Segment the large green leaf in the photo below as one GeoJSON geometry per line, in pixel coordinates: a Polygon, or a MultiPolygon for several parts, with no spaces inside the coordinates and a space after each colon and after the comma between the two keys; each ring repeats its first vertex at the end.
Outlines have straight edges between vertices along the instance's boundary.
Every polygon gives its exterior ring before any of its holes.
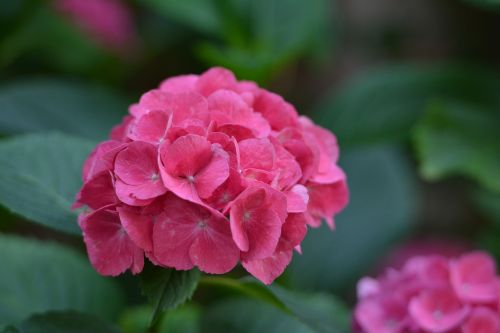
{"type": "Polygon", "coordinates": [[[11,134],[26,132],[55,130],[94,139],[104,139],[111,128],[119,122],[126,111],[126,105],[120,97],[107,90],[72,81],[57,79],[32,79],[14,81],[0,86],[0,133],[11,134]]]}
{"type": "MultiPolygon", "coordinates": [[[[202,333],[200,325],[201,308],[192,304],[186,304],[176,309],[168,311],[160,320],[159,324],[155,326],[155,333],[202,333]]],[[[150,306],[141,306],[129,309],[122,314],[120,321],[120,326],[125,333],[137,333],[148,332],[150,324],[151,314],[153,310],[150,306]]]]}
{"type": "Polygon", "coordinates": [[[347,310],[328,295],[316,295],[310,296],[300,295],[275,287],[290,309],[289,311],[283,311],[273,305],[250,298],[242,299],[228,299],[209,306],[207,311],[202,316],[202,326],[206,332],[239,332],[243,333],[264,332],[303,333],[344,333],[349,331],[349,316],[347,310]]]}
{"type": "Polygon", "coordinates": [[[486,188],[500,193],[500,113],[492,112],[476,106],[447,101],[436,101],[429,106],[425,116],[415,130],[415,143],[420,163],[420,170],[424,177],[431,180],[438,179],[451,174],[460,174],[468,176],[478,181],[486,188]]]}
{"type": "Polygon", "coordinates": [[[154,309],[151,321],[151,324],[155,324],[160,318],[163,312],[168,310],[173,309],[189,300],[192,296],[197,287],[200,276],[200,272],[195,269],[187,271],[180,271],[172,269],[163,268],[151,265],[147,265],[141,275],[141,284],[143,292],[147,295],[151,303],[153,303],[154,309]]]}
{"type": "Polygon", "coordinates": [[[419,118],[424,112],[429,100],[439,98],[450,98],[473,103],[492,109],[500,109],[500,75],[482,70],[465,67],[446,65],[430,67],[407,65],[387,68],[367,73],[351,82],[337,93],[333,95],[318,107],[315,117],[321,124],[333,130],[342,144],[347,145],[370,144],[376,142],[386,142],[408,138],[411,129],[419,118]]]}
{"type": "Polygon", "coordinates": [[[143,3],[149,6],[158,12],[163,14],[172,19],[190,26],[205,33],[216,33],[220,32],[220,20],[215,0],[190,0],[186,1],[170,0],[146,0],[143,3]]]}
{"type": "Polygon", "coordinates": [[[500,194],[482,189],[480,190],[476,190],[473,194],[473,200],[482,212],[500,227],[500,194]]]}
{"type": "Polygon", "coordinates": [[[7,33],[0,44],[0,67],[6,67],[10,65],[16,65],[17,60],[21,66],[28,64],[42,70],[47,67],[51,70],[59,69],[66,73],[76,73],[80,76],[92,76],[107,77],[114,74],[115,70],[122,64],[120,57],[116,55],[116,51],[106,46],[96,38],[82,29],[67,17],[56,10],[52,4],[44,1],[25,1],[22,12],[16,19],[9,29],[5,29],[7,33]]]}
{"type": "Polygon", "coordinates": [[[266,286],[252,278],[238,280],[229,278],[208,276],[202,278],[200,282],[202,285],[206,285],[212,288],[215,287],[227,289],[242,295],[268,303],[284,311],[289,311],[284,303],[266,286]]]}
{"type": "Polygon", "coordinates": [[[225,40],[225,45],[206,43],[198,47],[199,55],[211,65],[221,65],[232,69],[239,77],[260,81],[264,81],[281,69],[291,61],[304,54],[309,53],[325,45],[325,36],[327,36],[329,19],[328,15],[331,11],[328,1],[320,0],[303,1],[299,0],[288,0],[285,6],[281,0],[235,1],[227,1],[225,8],[229,8],[229,12],[220,16],[225,18],[224,24],[225,32],[221,37],[225,40]]]}
{"type": "Polygon", "coordinates": [[[332,296],[325,293],[316,293],[310,294],[293,291],[286,289],[275,284],[270,287],[272,291],[298,319],[316,332],[331,332],[342,333],[347,331],[350,325],[350,313],[344,304],[332,296]]]}
{"type": "Polygon", "coordinates": [[[287,270],[294,286],[303,290],[333,290],[341,292],[354,289],[355,281],[371,267],[380,256],[392,246],[395,241],[409,232],[414,221],[416,201],[416,191],[413,172],[403,154],[395,148],[382,146],[352,150],[341,156],[341,164],[346,172],[350,191],[350,204],[336,219],[336,230],[332,232],[325,226],[318,229],[310,229],[302,247],[303,255],[295,255],[291,265],[287,270]]]}
{"type": "Polygon", "coordinates": [[[120,333],[120,330],[110,323],[96,317],[82,313],[72,312],[49,312],[47,313],[35,315],[15,326],[10,326],[3,331],[3,333],[120,333]]]}
{"type": "Polygon", "coordinates": [[[4,235],[0,235],[0,252],[2,256],[2,269],[0,275],[0,326],[17,322],[32,314],[53,310],[77,310],[91,313],[104,318],[113,318],[120,311],[123,299],[121,293],[111,281],[103,278],[93,271],[86,258],[66,247],[56,244],[4,235]]]}
{"type": "Polygon", "coordinates": [[[248,333],[260,333],[264,332],[283,333],[316,333],[315,331],[294,317],[286,314],[269,304],[260,302],[253,299],[229,299],[210,306],[203,314],[202,319],[202,326],[207,333],[229,332],[248,333]]]}
{"type": "MultiPolygon", "coordinates": [[[[286,321],[295,322],[299,322],[301,327],[307,328],[307,331],[318,332],[344,332],[348,329],[350,317],[349,312],[341,302],[332,296],[327,294],[312,294],[300,293],[286,289],[275,284],[271,286],[266,286],[252,278],[246,278],[238,280],[221,277],[204,277],[201,281],[204,286],[224,288],[233,292],[231,295],[235,295],[244,296],[249,299],[262,302],[267,307],[272,306],[274,312],[280,312],[282,317],[291,317],[286,321]]],[[[229,322],[222,320],[223,325],[230,324],[234,324],[231,319],[229,322]]],[[[263,331],[274,331],[270,328],[263,331]]]]}
{"type": "Polygon", "coordinates": [[[81,184],[81,172],[83,161],[92,148],[92,143],[85,140],[60,134],[34,134],[11,138],[0,142],[0,203],[13,212],[33,221],[58,230],[70,233],[79,234],[79,229],[76,222],[76,213],[69,209],[81,184]]]}
{"type": "Polygon", "coordinates": [[[200,57],[211,65],[225,66],[235,71],[237,75],[243,78],[261,81],[267,79],[291,61],[303,54],[317,49],[324,46],[329,19],[328,14],[332,11],[327,0],[288,0],[285,5],[281,0],[210,0],[176,1],[146,0],[146,4],[165,14],[171,19],[181,21],[202,32],[217,36],[220,42],[212,42],[203,43],[197,48],[197,52],[200,57]]]}

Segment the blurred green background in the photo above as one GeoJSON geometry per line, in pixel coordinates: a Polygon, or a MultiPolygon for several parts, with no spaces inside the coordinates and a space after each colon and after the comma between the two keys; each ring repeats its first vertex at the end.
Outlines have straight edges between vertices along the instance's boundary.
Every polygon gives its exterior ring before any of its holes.
{"type": "Polygon", "coordinates": [[[278,283],[301,295],[272,290],[287,306],[286,312],[261,301],[267,297],[239,297],[258,287],[234,291],[232,287],[211,288],[211,281],[202,282],[191,303],[167,314],[155,331],[159,332],[349,332],[349,309],[355,302],[355,283],[361,276],[378,273],[389,255],[402,247],[417,252],[431,249],[484,248],[500,259],[500,9],[498,0],[181,0],[145,0],[117,1],[126,15],[99,7],[83,22],[58,6],[55,1],[27,0],[3,0],[0,9],[0,137],[0,252],[3,256],[0,272],[0,327],[16,322],[17,326],[5,332],[69,332],[93,323],[88,332],[144,332],[151,311],[139,291],[136,278],[102,279],[94,273],[87,262],[70,203],[80,184],[80,165],[94,143],[105,138],[109,129],[127,113],[127,106],[171,75],[201,72],[212,65],[224,66],[234,71],[239,79],[254,80],[268,89],[281,94],[300,111],[337,134],[341,150],[340,163],[347,173],[352,198],[348,208],[336,218],[337,228],[333,233],[325,228],[310,230],[301,250],[278,283]],[[88,28],[84,25],[105,20],[112,26],[111,37],[88,28]],[[27,318],[37,312],[70,309],[88,314],[56,313],[27,318]],[[51,330],[35,330],[44,325],[51,330]],[[115,324],[99,323],[108,319],[115,324]]]}

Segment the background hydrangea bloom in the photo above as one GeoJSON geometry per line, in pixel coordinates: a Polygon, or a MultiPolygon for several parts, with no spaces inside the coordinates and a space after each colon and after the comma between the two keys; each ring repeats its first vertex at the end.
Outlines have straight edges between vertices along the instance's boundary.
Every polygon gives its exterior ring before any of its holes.
{"type": "Polygon", "coordinates": [[[358,282],[358,301],[354,314],[355,323],[360,332],[369,333],[394,332],[446,332],[489,333],[500,332],[500,292],[498,288],[500,281],[493,258],[483,252],[470,252],[454,258],[433,255],[410,258],[400,270],[390,269],[378,279],[364,278],[358,282]]]}
{"type": "Polygon", "coordinates": [[[119,51],[130,49],[130,44],[136,42],[135,29],[131,12],[125,3],[121,0],[56,0],[54,4],[57,10],[63,14],[84,32],[90,36],[96,41],[107,48],[119,51]]]}
{"type": "Polygon", "coordinates": [[[87,206],[92,212],[81,213],[80,220],[91,262],[100,274],[116,275],[129,269],[134,273],[141,272],[144,256],[157,265],[183,270],[195,267],[206,273],[223,274],[234,268],[239,261],[248,272],[268,285],[281,274],[292,259],[294,249],[298,251],[308,227],[318,227],[323,219],[333,228],[333,216],[346,206],[348,199],[346,177],[337,164],[339,153],[335,136],[306,118],[299,116],[291,104],[250,82],[238,82],[232,72],[221,68],[213,68],[199,76],[191,75],[174,77],[161,83],[160,88],[145,93],[138,102],[130,107],[130,114],[111,133],[111,139],[98,145],[85,162],[83,173],[84,183],[74,207],[87,206]]]}

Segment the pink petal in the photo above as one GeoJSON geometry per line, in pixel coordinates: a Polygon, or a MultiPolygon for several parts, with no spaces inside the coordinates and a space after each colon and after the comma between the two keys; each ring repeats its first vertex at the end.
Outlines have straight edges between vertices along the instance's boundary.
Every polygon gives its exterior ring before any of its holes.
{"type": "Polygon", "coordinates": [[[305,218],[304,214],[295,214],[291,213],[293,214],[289,214],[285,222],[282,226],[280,239],[278,245],[278,250],[281,251],[291,250],[300,245],[300,244],[305,237],[307,232],[307,221],[305,218]]]}
{"type": "Polygon", "coordinates": [[[164,80],[160,85],[160,90],[170,93],[176,93],[176,94],[185,92],[194,91],[196,83],[198,79],[198,75],[181,75],[177,76],[164,80]]]}
{"type": "Polygon", "coordinates": [[[307,180],[317,173],[319,165],[319,147],[312,145],[306,140],[301,132],[296,128],[287,127],[280,131],[276,139],[295,157],[295,159],[301,168],[303,180],[307,180]]]}
{"type": "Polygon", "coordinates": [[[270,256],[264,259],[260,259],[245,261],[242,262],[243,267],[251,274],[262,282],[267,285],[271,284],[275,279],[283,273],[285,269],[291,261],[293,253],[291,249],[287,251],[283,251],[277,252],[270,256]]]}
{"type": "Polygon", "coordinates": [[[189,253],[192,244],[196,236],[195,230],[200,222],[210,218],[210,213],[197,206],[187,201],[178,198],[168,193],[164,202],[164,211],[156,217],[156,222],[153,227],[153,237],[154,255],[160,264],[180,270],[187,270],[193,268],[194,264],[191,260],[189,253]]]}
{"type": "Polygon", "coordinates": [[[168,128],[169,128],[170,114],[164,111],[152,111],[143,115],[135,121],[131,127],[129,137],[134,140],[144,141],[149,143],[156,144],[162,143],[166,136],[168,128]]]}
{"type": "Polygon", "coordinates": [[[233,73],[226,69],[218,67],[214,67],[201,74],[196,84],[196,90],[205,96],[209,96],[211,94],[215,91],[221,89],[228,89],[232,90],[236,88],[236,79],[233,73]]]}
{"type": "Polygon", "coordinates": [[[244,140],[238,143],[239,147],[240,155],[240,160],[241,168],[243,169],[254,168],[252,169],[270,170],[273,168],[275,161],[275,151],[273,146],[267,138],[265,139],[250,139],[244,140]]]}
{"type": "Polygon", "coordinates": [[[253,134],[252,130],[247,127],[241,125],[233,124],[225,124],[217,127],[217,131],[224,133],[229,136],[232,137],[236,138],[237,141],[253,138],[253,134]]]}
{"type": "Polygon", "coordinates": [[[240,253],[232,239],[228,221],[224,218],[214,216],[209,222],[205,228],[200,231],[198,236],[195,240],[189,252],[192,262],[202,271],[211,274],[223,274],[228,272],[234,268],[238,261],[240,253]]]}
{"type": "Polygon", "coordinates": [[[95,176],[84,184],[80,191],[77,195],[77,199],[73,207],[76,208],[86,205],[95,210],[108,205],[117,203],[118,201],[115,191],[112,176],[109,171],[102,171],[101,173],[95,176]]]}
{"type": "Polygon", "coordinates": [[[245,188],[242,183],[239,173],[234,170],[230,170],[228,179],[220,186],[214,191],[210,197],[205,200],[209,205],[218,210],[222,210],[242,192],[245,188]]]}
{"type": "Polygon", "coordinates": [[[272,195],[273,189],[261,187],[257,188],[253,188],[248,188],[240,194],[236,200],[231,204],[230,213],[230,223],[233,239],[240,250],[245,251],[242,255],[246,260],[259,259],[265,258],[273,254],[276,248],[281,232],[281,227],[284,222],[273,208],[272,195]]]}
{"type": "Polygon", "coordinates": [[[364,299],[369,297],[376,296],[381,290],[379,281],[375,279],[369,277],[365,277],[361,279],[360,279],[357,284],[357,295],[359,299],[364,299]]]}
{"type": "Polygon", "coordinates": [[[180,126],[200,126],[205,127],[209,124],[210,116],[208,112],[208,104],[206,99],[200,94],[193,92],[184,92],[186,93],[173,94],[169,94],[168,103],[168,108],[171,112],[173,116],[173,124],[180,126]]]}
{"type": "Polygon", "coordinates": [[[302,126],[308,139],[314,142],[318,145],[320,152],[320,170],[322,167],[322,165],[327,165],[333,162],[337,162],[339,154],[337,140],[333,133],[321,127],[314,124],[311,120],[306,117],[302,116],[300,120],[302,126]]]}
{"type": "Polygon", "coordinates": [[[379,298],[368,298],[361,301],[356,307],[354,312],[354,316],[358,325],[362,328],[363,332],[370,333],[400,333],[405,332],[405,328],[407,328],[406,308],[406,304],[402,303],[395,299],[386,296],[379,298]]]}
{"type": "Polygon", "coordinates": [[[435,255],[429,256],[419,256],[409,259],[403,269],[403,271],[416,276],[424,288],[431,288],[447,286],[449,283],[449,267],[447,258],[435,255]]]}
{"type": "Polygon", "coordinates": [[[451,289],[445,288],[425,290],[410,302],[409,308],[409,312],[415,322],[426,331],[437,333],[446,332],[459,326],[465,319],[469,312],[469,308],[462,305],[451,289]]]}
{"type": "Polygon", "coordinates": [[[136,141],[129,144],[128,147],[118,153],[115,162],[115,175],[121,180],[129,185],[138,185],[154,181],[159,179],[159,171],[157,163],[157,158],[158,150],[154,145],[144,142],[136,141]]]}
{"type": "Polygon", "coordinates": [[[129,185],[125,183],[118,179],[115,182],[116,194],[119,200],[124,203],[133,206],[145,206],[150,204],[154,199],[154,197],[147,199],[140,199],[135,195],[137,190],[138,186],[133,185],[129,185]]]}
{"type": "Polygon", "coordinates": [[[333,228],[333,216],[342,210],[348,204],[349,195],[347,185],[345,179],[332,184],[317,184],[309,182],[306,185],[309,195],[308,212],[315,218],[321,218],[325,219],[330,227],[333,228]]]}
{"type": "Polygon", "coordinates": [[[227,180],[229,176],[229,156],[225,151],[219,148],[215,148],[212,155],[211,160],[206,167],[205,167],[194,176],[194,182],[198,193],[201,198],[207,198],[211,196],[213,192],[227,180]]]}
{"type": "Polygon", "coordinates": [[[134,242],[140,248],[147,252],[153,251],[152,235],[153,231],[153,217],[133,207],[122,206],[124,207],[116,207],[123,227],[126,231],[129,236],[134,242]]]}
{"type": "Polygon", "coordinates": [[[133,273],[137,273],[141,271],[144,263],[144,258],[141,249],[137,247],[127,234],[125,230],[120,223],[120,219],[117,212],[104,208],[87,216],[84,225],[83,235],[89,257],[93,266],[100,274],[114,276],[121,274],[127,269],[131,269],[133,273]]]}
{"type": "Polygon", "coordinates": [[[310,178],[311,181],[316,183],[323,184],[328,184],[336,182],[345,179],[345,175],[342,169],[337,165],[331,162],[326,165],[310,178]]]}
{"type": "Polygon", "coordinates": [[[299,182],[303,175],[302,173],[301,166],[297,162],[294,156],[273,139],[273,145],[275,149],[276,153],[276,161],[274,167],[274,171],[278,174],[277,183],[277,188],[280,189],[289,188],[293,186],[299,182]]]}
{"type": "Polygon", "coordinates": [[[258,113],[253,112],[239,94],[229,90],[220,90],[213,93],[208,99],[208,104],[212,120],[216,122],[218,126],[227,125],[239,125],[250,129],[256,137],[261,138],[267,137],[270,133],[270,127],[266,120],[258,113]]]}
{"type": "Polygon", "coordinates": [[[162,162],[167,172],[171,175],[185,177],[193,176],[206,166],[208,161],[211,159],[212,151],[210,142],[206,138],[196,135],[190,134],[179,138],[169,145],[162,145],[160,149],[161,162],[162,162]]]}
{"type": "Polygon", "coordinates": [[[263,115],[263,116],[269,123],[274,130],[279,130],[285,127],[297,125],[298,114],[292,105],[283,100],[282,96],[261,89],[259,94],[254,102],[254,109],[263,115]]]}
{"type": "Polygon", "coordinates": [[[189,201],[198,203],[202,203],[194,183],[194,178],[193,180],[189,180],[185,178],[172,176],[166,172],[163,168],[160,168],[161,177],[164,184],[166,188],[167,188],[181,198],[189,201]]]}
{"type": "Polygon", "coordinates": [[[469,318],[463,326],[463,333],[496,333],[500,332],[500,315],[492,310],[488,308],[484,307],[477,307],[471,311],[469,318]]]}
{"type": "Polygon", "coordinates": [[[229,225],[226,219],[221,215],[213,212],[201,206],[179,198],[171,194],[167,194],[164,203],[164,211],[159,215],[153,229],[154,257],[163,265],[183,270],[192,268],[195,264],[203,271],[210,273],[224,273],[232,269],[238,261],[239,252],[231,239],[229,225]]]}
{"type": "Polygon", "coordinates": [[[216,145],[212,146],[205,138],[195,135],[188,135],[178,139],[172,144],[160,149],[161,160],[165,166],[161,171],[162,178],[166,187],[179,196],[190,201],[201,203],[200,197],[207,198],[213,193],[215,189],[224,183],[229,176],[229,157],[227,153],[216,145]]]}
{"type": "Polygon", "coordinates": [[[285,192],[287,199],[287,211],[291,213],[301,213],[307,211],[308,202],[309,200],[309,196],[307,188],[302,185],[295,185],[289,190],[285,192]]]}
{"type": "Polygon", "coordinates": [[[472,252],[461,257],[456,261],[451,263],[451,267],[450,272],[452,285],[459,298],[466,302],[488,303],[495,302],[498,298],[496,287],[496,264],[492,257],[488,254],[483,252],[472,252]]]}
{"type": "Polygon", "coordinates": [[[108,171],[113,169],[116,156],[119,152],[127,146],[127,145],[121,142],[115,141],[110,140],[99,143],[90,154],[84,163],[83,169],[82,178],[84,182],[89,180],[95,175],[100,173],[104,171],[108,171]]]}
{"type": "Polygon", "coordinates": [[[149,112],[154,111],[163,111],[169,113],[169,103],[170,95],[160,90],[156,89],[155,90],[151,90],[142,95],[139,102],[139,106],[134,110],[134,116],[139,117],[149,112]]]}

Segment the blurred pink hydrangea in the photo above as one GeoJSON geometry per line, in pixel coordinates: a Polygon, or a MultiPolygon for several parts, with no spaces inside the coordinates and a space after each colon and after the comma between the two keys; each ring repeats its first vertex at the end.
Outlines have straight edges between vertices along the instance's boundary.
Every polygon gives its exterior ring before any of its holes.
{"type": "Polygon", "coordinates": [[[89,208],[79,219],[90,260],[97,271],[104,275],[117,275],[129,269],[135,274],[142,270],[145,255],[153,264],[183,270],[197,267],[203,272],[221,274],[232,270],[239,261],[248,272],[268,285],[281,274],[292,259],[293,249],[299,251],[308,226],[317,228],[323,219],[333,228],[333,217],[347,205],[348,197],[345,173],[336,165],[339,153],[336,139],[332,133],[316,125],[306,117],[300,117],[293,106],[278,95],[260,88],[253,82],[237,81],[232,72],[221,68],[213,68],[200,75],[185,75],[167,79],[158,88],[144,94],[138,103],[131,106],[123,122],[112,130],[110,140],[100,143],[89,156],[83,167],[83,185],[75,203],[76,207],[85,206],[89,208]]]}
{"type": "Polygon", "coordinates": [[[452,259],[436,255],[412,257],[400,270],[388,269],[384,275],[377,279],[366,277],[358,282],[358,303],[354,312],[355,325],[358,331],[365,333],[401,333],[406,332],[425,333],[496,333],[500,332],[500,278],[496,271],[496,264],[493,258],[484,252],[471,252],[452,259]]]}
{"type": "Polygon", "coordinates": [[[55,0],[54,3],[55,8],[72,22],[80,29],[94,40],[106,48],[119,52],[131,49],[131,46],[135,44],[136,40],[135,29],[131,11],[122,0],[55,0]]]}

